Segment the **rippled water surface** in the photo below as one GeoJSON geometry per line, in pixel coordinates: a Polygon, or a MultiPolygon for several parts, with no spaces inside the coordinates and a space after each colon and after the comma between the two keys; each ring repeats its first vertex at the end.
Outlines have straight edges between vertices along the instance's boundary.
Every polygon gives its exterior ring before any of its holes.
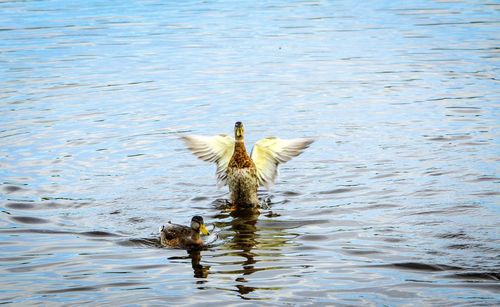
{"type": "Polygon", "coordinates": [[[270,1],[1,1],[0,6],[0,283],[0,302],[23,304],[211,304],[257,304],[420,305],[500,305],[499,114],[499,2],[491,1],[270,1]],[[272,190],[259,192],[269,203],[258,216],[232,217],[222,208],[228,191],[216,189],[214,167],[195,159],[179,139],[180,135],[230,133],[236,120],[245,122],[248,147],[263,136],[275,135],[284,138],[313,137],[317,140],[304,154],[281,167],[280,177],[272,190]],[[186,225],[194,214],[203,215],[212,233],[207,250],[195,252],[157,247],[158,227],[169,220],[186,225]]]}

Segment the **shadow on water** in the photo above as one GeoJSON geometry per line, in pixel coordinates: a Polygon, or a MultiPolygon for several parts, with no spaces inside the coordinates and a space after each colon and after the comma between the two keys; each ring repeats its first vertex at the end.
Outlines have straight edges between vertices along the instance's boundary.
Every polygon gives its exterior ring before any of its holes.
{"type": "MultiPolygon", "coordinates": [[[[193,272],[193,277],[199,279],[206,279],[210,271],[211,266],[207,265],[202,265],[201,263],[202,257],[202,253],[201,255],[202,250],[187,250],[187,256],[177,256],[169,257],[168,260],[185,260],[190,259],[193,272]]],[[[200,284],[205,283],[206,280],[198,280],[197,283],[200,284]]]]}
{"type": "MultiPolygon", "coordinates": [[[[170,260],[180,260],[184,261],[190,259],[194,278],[205,279],[207,278],[210,270],[210,265],[201,265],[202,255],[202,251],[205,249],[193,249],[191,250],[186,250],[187,255],[183,256],[174,256],[167,258],[170,260]]],[[[166,248],[162,246],[159,238],[140,238],[138,239],[130,239],[123,241],[118,242],[119,245],[124,246],[142,247],[149,248],[166,248]]],[[[200,280],[196,282],[201,284],[205,282],[204,280],[200,280]]]]}
{"type": "MultiPolygon", "coordinates": [[[[270,257],[278,258],[282,255],[276,249],[282,247],[287,243],[283,233],[284,229],[280,228],[273,228],[270,232],[264,229],[259,226],[259,219],[263,217],[273,217],[275,216],[261,209],[261,211],[249,209],[230,211],[227,210],[227,201],[216,200],[216,207],[222,211],[214,217],[222,221],[216,222],[217,226],[224,230],[225,235],[221,236],[224,241],[221,249],[225,251],[224,256],[244,258],[241,260],[234,260],[228,264],[241,266],[241,269],[235,269],[224,271],[213,272],[214,274],[235,275],[234,284],[235,289],[229,289],[238,293],[240,298],[246,300],[267,300],[262,295],[251,297],[247,296],[255,291],[262,290],[266,291],[273,290],[279,290],[282,288],[276,287],[261,287],[249,286],[252,281],[251,275],[259,271],[272,270],[277,269],[277,267],[269,266],[257,266],[261,258],[270,257]]],[[[271,203],[267,198],[265,209],[270,209],[271,203]]],[[[267,262],[273,263],[273,260],[267,262]]]]}
{"type": "MultiPolygon", "coordinates": [[[[207,278],[209,273],[210,267],[210,266],[201,264],[201,251],[197,250],[192,250],[194,251],[188,251],[189,256],[191,259],[191,263],[193,271],[193,276],[196,278],[207,278]]],[[[200,284],[204,281],[199,281],[200,284]]]]}
{"type": "Polygon", "coordinates": [[[235,211],[230,213],[233,218],[231,222],[231,230],[233,231],[234,235],[231,241],[227,245],[228,250],[234,250],[236,255],[246,258],[246,260],[242,263],[243,275],[249,275],[256,271],[254,265],[256,262],[255,258],[256,254],[252,250],[258,243],[256,234],[257,230],[256,224],[259,216],[258,212],[246,210],[247,211],[235,211]]]}

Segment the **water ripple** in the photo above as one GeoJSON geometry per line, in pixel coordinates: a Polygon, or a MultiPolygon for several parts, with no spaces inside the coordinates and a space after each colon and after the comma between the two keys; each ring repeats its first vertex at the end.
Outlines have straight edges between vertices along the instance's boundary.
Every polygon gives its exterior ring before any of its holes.
{"type": "Polygon", "coordinates": [[[0,266],[2,277],[1,302],[20,305],[83,304],[199,305],[201,296],[204,304],[323,305],[413,305],[416,297],[422,305],[499,305],[498,244],[499,237],[498,176],[498,3],[481,1],[341,2],[316,1],[276,2],[119,2],[0,1],[0,62],[2,69],[0,96],[0,266]],[[178,136],[184,133],[210,135],[231,134],[234,121],[245,121],[248,150],[258,139],[272,135],[284,138],[314,137],[317,142],[302,155],[282,166],[274,188],[257,193],[262,200],[262,214],[249,216],[228,211],[227,188],[217,190],[213,167],[198,161],[186,151],[178,136]],[[203,215],[211,234],[204,249],[193,251],[160,247],[157,228],[168,220],[188,225],[192,215],[203,215]]]}

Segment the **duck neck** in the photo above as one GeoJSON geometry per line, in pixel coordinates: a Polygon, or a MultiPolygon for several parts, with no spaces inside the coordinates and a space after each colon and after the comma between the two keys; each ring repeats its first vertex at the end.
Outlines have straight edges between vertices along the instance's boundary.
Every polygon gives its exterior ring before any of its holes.
{"type": "Polygon", "coordinates": [[[235,153],[247,155],[247,153],[243,138],[240,139],[235,141],[235,146],[234,151],[235,153]]]}
{"type": "Polygon", "coordinates": [[[199,232],[192,229],[191,232],[191,237],[193,241],[197,241],[200,240],[200,236],[199,232]]]}
{"type": "Polygon", "coordinates": [[[232,158],[229,163],[230,168],[231,167],[242,168],[247,168],[252,166],[252,161],[247,152],[243,141],[242,139],[240,140],[236,140],[235,144],[234,151],[232,158]]]}

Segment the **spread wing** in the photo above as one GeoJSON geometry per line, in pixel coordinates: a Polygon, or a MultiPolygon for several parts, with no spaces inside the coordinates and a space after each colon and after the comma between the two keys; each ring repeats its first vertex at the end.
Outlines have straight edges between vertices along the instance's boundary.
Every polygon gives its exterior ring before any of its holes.
{"type": "Polygon", "coordinates": [[[314,140],[305,138],[297,139],[285,140],[273,137],[269,137],[260,140],[255,144],[252,150],[251,157],[256,167],[259,185],[260,186],[264,185],[267,189],[273,184],[278,173],[277,168],[280,163],[284,163],[301,154],[314,140]]]}
{"type": "Polygon", "coordinates": [[[227,167],[234,151],[234,146],[235,142],[233,138],[223,134],[210,137],[207,136],[191,135],[181,137],[192,152],[195,155],[200,159],[209,162],[214,162],[217,166],[216,174],[219,188],[227,184],[227,167]]]}

